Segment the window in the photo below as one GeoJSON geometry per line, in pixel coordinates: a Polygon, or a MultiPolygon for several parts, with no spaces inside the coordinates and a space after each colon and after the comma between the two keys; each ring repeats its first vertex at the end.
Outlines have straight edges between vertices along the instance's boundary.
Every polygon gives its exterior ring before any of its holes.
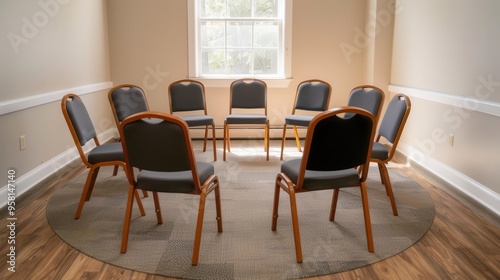
{"type": "Polygon", "coordinates": [[[229,79],[239,77],[252,77],[276,79],[285,79],[290,77],[291,47],[291,0],[190,0],[189,11],[189,42],[190,50],[189,57],[190,61],[189,66],[190,76],[196,78],[224,78],[229,79]]]}

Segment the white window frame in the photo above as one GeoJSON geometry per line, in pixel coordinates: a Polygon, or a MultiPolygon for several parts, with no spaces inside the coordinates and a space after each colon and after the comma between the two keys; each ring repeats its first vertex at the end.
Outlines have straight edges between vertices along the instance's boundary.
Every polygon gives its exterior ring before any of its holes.
{"type": "MultiPolygon", "coordinates": [[[[237,76],[232,75],[212,77],[200,75],[199,71],[198,62],[200,59],[200,47],[197,18],[197,0],[188,0],[188,57],[189,61],[188,65],[189,69],[189,77],[203,82],[206,87],[228,87],[233,80],[240,78],[246,78],[250,76],[237,76]]],[[[268,84],[268,87],[288,87],[292,79],[292,22],[292,0],[280,0],[284,2],[284,17],[282,34],[283,52],[283,56],[282,58],[284,65],[283,73],[279,76],[274,77],[254,75],[250,77],[262,79],[268,84]]]]}

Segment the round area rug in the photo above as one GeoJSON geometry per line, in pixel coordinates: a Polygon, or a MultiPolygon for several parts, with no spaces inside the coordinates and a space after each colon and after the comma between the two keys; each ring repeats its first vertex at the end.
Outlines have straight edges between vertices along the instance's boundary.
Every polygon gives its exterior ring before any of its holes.
{"type": "MultiPolygon", "coordinates": [[[[372,165],[367,185],[375,252],[370,254],[367,249],[362,207],[359,188],[341,189],[335,222],[328,221],[332,190],[297,194],[297,202],[304,263],[296,263],[288,194],[281,192],[277,231],[271,231],[274,180],[282,162],[276,157],[267,162],[262,154],[241,157],[231,152],[225,162],[221,160],[213,163],[221,182],[223,232],[218,234],[215,218],[214,194],[210,195],[206,205],[198,267],[192,266],[191,261],[199,197],[194,195],[159,193],[164,223],[158,226],[154,212],[152,195],[142,199],[147,216],[141,217],[135,202],[132,219],[127,254],[120,254],[121,237],[125,212],[128,184],[122,171],[115,177],[111,176],[112,167],[101,169],[90,201],[86,202],[80,220],[73,219],[86,177],[86,170],[55,193],[48,203],[47,218],[54,231],[66,242],[81,252],[104,262],[133,270],[166,276],[193,279],[291,279],[331,274],[368,265],[398,254],[415,243],[427,232],[433,221],[435,211],[433,202],[426,190],[410,178],[394,170],[389,170],[397,204],[399,216],[393,216],[389,200],[381,183],[377,167],[372,165]]],[[[211,161],[211,153],[202,153],[198,160],[211,161]]]]}

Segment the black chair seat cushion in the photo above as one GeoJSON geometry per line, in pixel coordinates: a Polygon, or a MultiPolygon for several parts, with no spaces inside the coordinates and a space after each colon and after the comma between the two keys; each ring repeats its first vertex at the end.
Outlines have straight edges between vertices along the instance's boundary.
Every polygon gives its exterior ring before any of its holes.
{"type": "Polygon", "coordinates": [[[227,124],[266,124],[268,119],[266,115],[262,114],[232,114],[226,117],[227,124]]]}
{"type": "MultiPolygon", "coordinates": [[[[137,176],[137,188],[152,191],[178,193],[189,193],[195,190],[192,174],[192,170],[172,172],[164,172],[141,170],[137,176]]],[[[203,162],[196,162],[200,184],[202,184],[212,175],[214,175],[214,168],[211,163],[203,162]]]]}
{"type": "Polygon", "coordinates": [[[371,158],[373,158],[381,160],[385,160],[388,158],[389,152],[386,146],[378,142],[374,142],[372,147],[372,151],[371,158]]]}
{"type": "Polygon", "coordinates": [[[122,144],[120,143],[110,143],[108,144],[104,144],[96,147],[89,152],[88,156],[88,160],[90,164],[95,164],[103,162],[114,161],[124,161],[124,157],[123,153],[122,144]]]}
{"type": "Polygon", "coordinates": [[[309,126],[309,124],[314,117],[314,115],[287,115],[285,119],[285,124],[289,125],[304,126],[309,126]]]}
{"type": "MultiPolygon", "coordinates": [[[[350,167],[350,169],[334,171],[320,171],[306,170],[304,181],[302,188],[311,191],[336,188],[350,187],[359,185],[359,175],[356,169],[350,167]]],[[[296,184],[300,168],[301,159],[288,160],[281,165],[281,172],[287,175],[294,184],[296,184]]]]}
{"type": "Polygon", "coordinates": [[[212,125],[213,123],[213,118],[209,116],[205,115],[192,115],[188,116],[182,116],[181,118],[187,123],[189,127],[195,126],[199,126],[212,125]]]}

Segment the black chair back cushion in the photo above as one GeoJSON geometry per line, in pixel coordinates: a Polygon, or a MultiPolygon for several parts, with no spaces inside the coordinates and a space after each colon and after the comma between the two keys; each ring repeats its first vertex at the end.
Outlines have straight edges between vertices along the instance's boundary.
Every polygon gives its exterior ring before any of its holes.
{"type": "Polygon", "coordinates": [[[124,136],[130,164],[134,167],[145,170],[154,171],[170,172],[191,170],[184,133],[182,129],[179,125],[162,120],[156,119],[144,119],[126,124],[123,128],[123,132],[124,136]]]}
{"type": "Polygon", "coordinates": [[[330,92],[329,86],[323,83],[315,83],[307,82],[303,83],[299,86],[295,108],[297,109],[313,111],[324,111],[328,104],[326,104],[330,92]]]}
{"type": "Polygon", "coordinates": [[[203,89],[201,85],[196,83],[191,83],[185,84],[181,83],[177,83],[170,87],[171,100],[172,104],[171,104],[173,112],[185,111],[189,111],[204,110],[204,98],[203,89]]]}
{"type": "Polygon", "coordinates": [[[96,136],[96,132],[91,119],[86,108],[84,104],[80,98],[74,97],[66,100],[66,109],[81,145],[85,145],[88,141],[92,139],[96,136]]]}
{"type": "Polygon", "coordinates": [[[249,108],[247,109],[256,108],[266,108],[266,85],[260,82],[255,81],[248,83],[244,81],[238,81],[233,83],[231,91],[232,97],[232,101],[231,108],[249,108]]]}
{"type": "Polygon", "coordinates": [[[117,89],[112,92],[112,98],[117,115],[119,121],[121,122],[127,117],[132,115],[136,113],[148,111],[148,106],[146,100],[145,94],[140,88],[132,87],[123,87],[117,89]]]}
{"type": "Polygon", "coordinates": [[[364,115],[357,114],[344,118],[334,115],[326,118],[318,122],[314,128],[306,170],[331,171],[348,169],[356,167],[365,163],[367,158],[368,149],[371,141],[371,135],[373,124],[372,120],[364,115]]]}
{"type": "Polygon", "coordinates": [[[385,113],[379,129],[379,134],[385,138],[392,143],[394,142],[400,128],[401,123],[404,117],[407,107],[406,101],[398,96],[396,96],[391,100],[385,113]]]}

